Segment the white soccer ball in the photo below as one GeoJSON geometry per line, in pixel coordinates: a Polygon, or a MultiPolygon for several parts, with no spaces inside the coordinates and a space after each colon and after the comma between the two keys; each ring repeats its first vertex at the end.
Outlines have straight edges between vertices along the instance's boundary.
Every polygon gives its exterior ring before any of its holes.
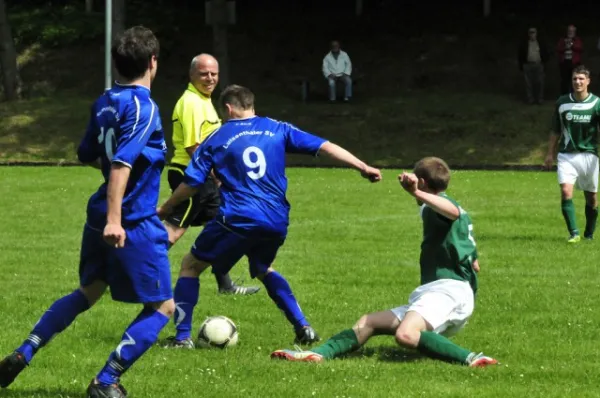
{"type": "Polygon", "coordinates": [[[230,319],[224,316],[212,316],[205,320],[200,327],[198,335],[198,346],[205,348],[218,348],[222,349],[235,346],[238,341],[238,332],[235,323],[230,319]]]}

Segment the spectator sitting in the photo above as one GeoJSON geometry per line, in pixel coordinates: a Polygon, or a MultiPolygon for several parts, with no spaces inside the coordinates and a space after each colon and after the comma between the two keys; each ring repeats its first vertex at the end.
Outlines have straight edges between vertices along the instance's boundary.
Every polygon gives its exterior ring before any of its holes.
{"type": "Polygon", "coordinates": [[[352,78],[351,80],[352,66],[351,61],[347,53],[340,49],[340,43],[337,41],[332,41],[331,46],[331,51],[323,58],[323,71],[324,77],[328,80],[329,88],[329,100],[333,103],[336,99],[336,83],[341,80],[345,85],[345,92],[344,101],[349,101],[352,96],[352,78]]]}

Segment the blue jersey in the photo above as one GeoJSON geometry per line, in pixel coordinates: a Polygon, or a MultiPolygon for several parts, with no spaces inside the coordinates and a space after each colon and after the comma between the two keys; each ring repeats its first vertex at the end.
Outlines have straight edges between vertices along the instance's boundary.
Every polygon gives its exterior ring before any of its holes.
{"type": "Polygon", "coordinates": [[[289,124],[262,117],[255,116],[247,119],[228,121],[205,140],[195,152],[192,160],[186,169],[184,182],[194,188],[204,183],[212,169],[222,184],[220,189],[221,206],[217,217],[229,225],[243,229],[256,229],[283,235],[287,234],[290,206],[286,198],[287,180],[285,173],[286,153],[295,153],[316,155],[325,140],[300,130],[289,124]]]}
{"type": "Polygon", "coordinates": [[[150,97],[150,90],[142,86],[117,85],[98,98],[92,106],[90,118],[85,136],[78,149],[78,159],[85,164],[100,160],[104,182],[88,202],[87,215],[87,224],[95,228],[103,228],[106,223],[107,202],[106,196],[111,164],[120,162],[132,169],[124,195],[122,206],[122,223],[125,225],[134,223],[156,214],[161,174],[165,164],[166,148],[158,107],[150,97]]]}

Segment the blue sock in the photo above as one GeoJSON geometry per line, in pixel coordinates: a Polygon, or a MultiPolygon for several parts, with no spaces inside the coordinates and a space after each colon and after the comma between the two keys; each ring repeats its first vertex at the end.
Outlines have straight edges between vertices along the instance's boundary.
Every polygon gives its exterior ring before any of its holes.
{"type": "Polygon", "coordinates": [[[309,325],[299,305],[294,296],[290,286],[284,277],[276,272],[271,272],[266,274],[262,281],[270,297],[283,312],[288,320],[294,327],[297,330],[309,325]]]}
{"type": "Polygon", "coordinates": [[[79,314],[89,309],[89,304],[87,299],[81,291],[78,289],[66,296],[65,296],[54,302],[50,308],[45,312],[36,324],[28,337],[16,351],[24,355],[27,364],[31,361],[36,352],[50,341],[54,336],[67,328],[79,314]]]}
{"type": "Polygon", "coordinates": [[[199,298],[199,293],[200,283],[198,277],[180,277],[177,281],[174,291],[174,296],[176,307],[174,319],[176,330],[176,340],[183,340],[191,338],[192,326],[192,321],[194,308],[198,302],[199,298]]]}
{"type": "Polygon", "coordinates": [[[121,375],[135,363],[157,340],[160,332],[169,321],[169,317],[151,308],[145,308],[130,325],[125,332],[120,343],[115,350],[110,355],[108,360],[103,368],[97,376],[98,382],[102,385],[110,385],[118,383],[121,375]]]}

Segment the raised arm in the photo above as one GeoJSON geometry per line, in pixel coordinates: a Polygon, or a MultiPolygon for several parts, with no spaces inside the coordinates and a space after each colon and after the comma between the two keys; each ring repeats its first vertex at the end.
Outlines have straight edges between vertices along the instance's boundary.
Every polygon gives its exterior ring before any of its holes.
{"type": "Polygon", "coordinates": [[[357,170],[361,173],[361,176],[368,179],[372,182],[379,182],[382,178],[380,170],[369,166],[351,153],[343,148],[330,142],[324,142],[320,148],[319,154],[323,154],[330,158],[340,162],[357,170]]]}
{"type": "Polygon", "coordinates": [[[449,200],[436,194],[426,192],[418,188],[419,180],[415,174],[411,173],[402,173],[398,178],[402,187],[420,203],[424,203],[437,213],[451,220],[455,220],[459,218],[460,214],[459,208],[449,200]]]}

